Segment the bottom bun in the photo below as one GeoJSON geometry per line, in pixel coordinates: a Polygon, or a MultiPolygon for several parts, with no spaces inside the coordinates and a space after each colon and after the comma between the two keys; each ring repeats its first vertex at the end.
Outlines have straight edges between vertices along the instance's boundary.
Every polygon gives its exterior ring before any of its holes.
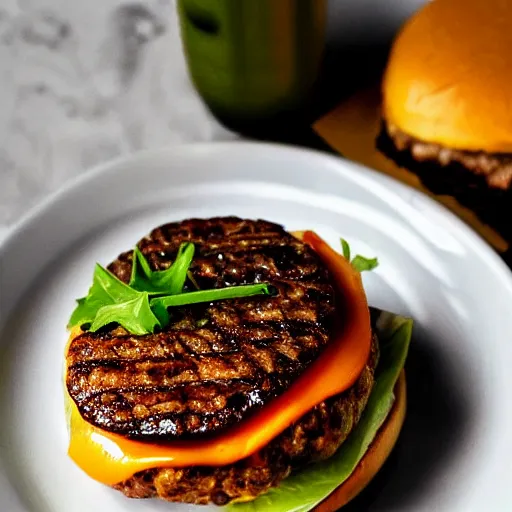
{"type": "Polygon", "coordinates": [[[372,480],[383,465],[390,454],[397,440],[405,419],[406,407],[406,383],[404,370],[402,370],[395,386],[395,402],[385,422],[381,427],[366,453],[350,477],[322,502],[314,508],[312,512],[335,512],[345,505],[359,494],[372,480]]]}

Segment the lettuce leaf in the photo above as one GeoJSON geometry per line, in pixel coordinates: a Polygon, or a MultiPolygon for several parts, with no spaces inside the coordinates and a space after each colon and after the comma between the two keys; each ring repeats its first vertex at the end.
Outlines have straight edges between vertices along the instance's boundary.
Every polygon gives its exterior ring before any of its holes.
{"type": "Polygon", "coordinates": [[[328,460],[313,464],[291,475],[279,485],[253,501],[229,504],[227,508],[230,512],[308,512],[322,501],[350,476],[367,450],[390,411],[394,401],[393,389],[406,360],[412,332],[412,320],[386,312],[378,312],[375,327],[380,340],[381,353],[376,373],[376,380],[367,405],[359,423],[335,455],[328,460]]]}

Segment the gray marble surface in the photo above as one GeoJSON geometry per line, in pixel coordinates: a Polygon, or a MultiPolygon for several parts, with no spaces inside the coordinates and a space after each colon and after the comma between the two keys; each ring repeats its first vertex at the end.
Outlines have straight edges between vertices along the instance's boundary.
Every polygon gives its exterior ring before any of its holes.
{"type": "MultiPolygon", "coordinates": [[[[179,33],[174,0],[0,0],[0,236],[29,208],[70,179],[97,164],[130,152],[193,141],[223,140],[237,138],[213,119],[191,86],[186,70],[179,33]]],[[[329,15],[329,35],[341,44],[358,42],[363,38],[389,37],[401,21],[420,4],[421,0],[331,0],[329,15]]]]}
{"type": "Polygon", "coordinates": [[[21,1],[0,0],[0,229],[4,230],[30,207],[68,180],[97,164],[117,156],[135,151],[191,141],[229,139],[235,136],[222,128],[208,113],[193,89],[187,75],[178,29],[174,2],[154,0],[132,3],[115,0],[103,0],[79,2],[72,0],[29,0],[21,1]]]}

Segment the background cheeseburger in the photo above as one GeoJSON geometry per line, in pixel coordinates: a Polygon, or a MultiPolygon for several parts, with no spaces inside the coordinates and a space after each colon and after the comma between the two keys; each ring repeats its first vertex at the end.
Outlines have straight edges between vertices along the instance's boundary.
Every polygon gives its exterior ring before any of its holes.
{"type": "Polygon", "coordinates": [[[512,87],[512,33],[509,22],[512,17],[512,2],[500,0],[434,0],[421,9],[407,22],[394,41],[383,82],[383,129],[378,141],[378,148],[399,164],[417,173],[427,187],[436,193],[454,195],[459,201],[472,209],[508,239],[512,240],[512,87]]]}
{"type": "Polygon", "coordinates": [[[356,495],[375,475],[396,443],[405,415],[405,382],[403,370],[411,332],[411,321],[369,309],[359,273],[375,267],[377,262],[358,256],[351,259],[349,245],[343,242],[343,257],[312,232],[290,234],[274,223],[226,217],[209,219],[193,219],[161,226],[105,269],[97,264],[89,294],[80,300],[69,322],[73,332],[66,350],[66,385],[70,435],[69,456],[91,477],[134,498],[159,498],[176,502],[225,505],[243,510],[250,501],[251,510],[286,511],[300,504],[303,510],[336,510],[356,495]],[[326,480],[326,472],[336,476],[326,480]]]}

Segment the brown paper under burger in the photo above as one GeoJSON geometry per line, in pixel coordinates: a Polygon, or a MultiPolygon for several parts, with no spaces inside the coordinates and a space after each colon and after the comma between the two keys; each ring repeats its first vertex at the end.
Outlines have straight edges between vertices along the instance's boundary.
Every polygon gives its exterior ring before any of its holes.
{"type": "Polygon", "coordinates": [[[375,142],[381,128],[380,103],[380,91],[378,84],[373,87],[359,91],[326,115],[314,123],[313,128],[331,147],[347,158],[384,173],[404,183],[429,195],[447,207],[474,229],[491,245],[498,251],[503,252],[507,249],[508,244],[498,233],[478,219],[472,211],[462,206],[452,196],[435,195],[422,185],[419,179],[414,173],[399,167],[376,149],[375,142]]]}

